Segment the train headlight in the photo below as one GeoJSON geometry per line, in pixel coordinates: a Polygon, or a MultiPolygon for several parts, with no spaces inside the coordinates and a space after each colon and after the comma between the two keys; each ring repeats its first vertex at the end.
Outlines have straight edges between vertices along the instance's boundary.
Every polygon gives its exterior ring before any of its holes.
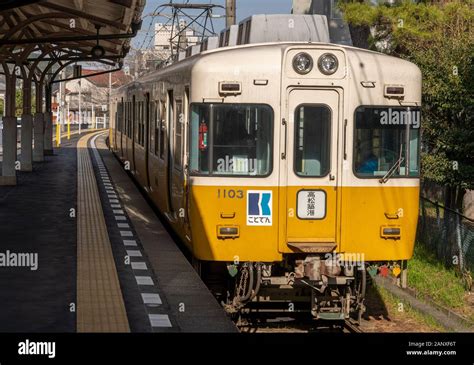
{"type": "Polygon", "coordinates": [[[381,226],[381,237],[385,239],[392,239],[399,240],[401,237],[401,228],[398,226],[381,226]]]}
{"type": "Polygon", "coordinates": [[[296,55],[293,59],[293,67],[296,72],[303,75],[308,73],[312,70],[313,66],[313,60],[309,54],[302,52],[296,55]]]}
{"type": "Polygon", "coordinates": [[[338,67],[338,60],[336,56],[330,53],[326,53],[322,55],[321,55],[318,60],[318,67],[321,72],[326,75],[331,75],[335,73],[337,71],[338,67]]]}
{"type": "Polygon", "coordinates": [[[217,238],[220,239],[225,239],[230,238],[234,239],[239,237],[240,233],[239,226],[233,225],[218,225],[217,228],[217,238]]]}

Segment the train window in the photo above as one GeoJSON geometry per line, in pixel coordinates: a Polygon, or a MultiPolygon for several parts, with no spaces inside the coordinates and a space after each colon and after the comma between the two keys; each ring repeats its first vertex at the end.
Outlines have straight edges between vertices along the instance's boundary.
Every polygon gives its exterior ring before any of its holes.
{"type": "Polygon", "coordinates": [[[145,120],[146,116],[145,103],[143,100],[141,103],[140,101],[141,106],[140,125],[140,143],[143,147],[144,146],[145,134],[145,120]]]}
{"type": "Polygon", "coordinates": [[[123,110],[124,106],[123,102],[120,102],[118,106],[118,128],[120,132],[123,132],[123,121],[124,115],[123,110]]]}
{"type": "Polygon", "coordinates": [[[137,102],[136,105],[136,109],[135,128],[135,134],[136,142],[139,144],[141,144],[141,115],[142,111],[141,106],[141,102],[137,102]]]}
{"type": "Polygon", "coordinates": [[[131,137],[131,106],[131,102],[127,102],[128,106],[127,111],[128,111],[127,116],[127,135],[130,139],[131,137]]]}
{"type": "Polygon", "coordinates": [[[221,32],[219,38],[219,47],[223,47],[224,43],[224,32],[221,32]]]}
{"type": "Polygon", "coordinates": [[[174,131],[175,129],[174,152],[174,167],[180,171],[182,167],[182,149],[183,125],[182,100],[175,100],[175,106],[176,110],[175,117],[176,118],[174,131]]]}
{"type": "Polygon", "coordinates": [[[366,178],[383,176],[392,170],[391,177],[400,177],[404,176],[415,177],[419,176],[419,141],[421,112],[419,108],[395,107],[368,107],[362,106],[357,108],[355,112],[354,171],[357,176],[366,178]]]}
{"type": "Polygon", "coordinates": [[[160,107],[161,105],[160,114],[160,120],[161,118],[160,126],[159,147],[159,154],[161,159],[163,160],[165,156],[165,150],[166,130],[166,125],[165,121],[166,113],[166,104],[164,101],[160,101],[160,107]]]}
{"type": "Polygon", "coordinates": [[[227,29],[225,33],[225,37],[224,46],[228,46],[229,45],[230,29],[227,29]]]}
{"type": "Polygon", "coordinates": [[[208,141],[210,121],[210,108],[208,104],[195,104],[192,106],[191,119],[191,128],[189,140],[190,146],[189,148],[191,152],[190,161],[190,168],[192,173],[203,174],[209,174],[209,154],[208,141]]]}
{"type": "Polygon", "coordinates": [[[245,44],[249,44],[250,40],[251,22],[251,20],[248,20],[245,25],[245,44]]]}
{"type": "Polygon", "coordinates": [[[159,137],[159,132],[161,125],[160,110],[161,106],[159,101],[158,101],[154,103],[155,105],[154,123],[154,127],[153,131],[154,139],[153,151],[155,155],[158,155],[159,137]]]}
{"type": "Polygon", "coordinates": [[[128,106],[128,102],[125,102],[125,109],[124,126],[124,132],[127,137],[128,135],[128,112],[129,108],[128,106]]]}
{"type": "Polygon", "coordinates": [[[146,133],[146,137],[148,138],[147,143],[148,148],[149,152],[153,152],[154,150],[153,145],[154,147],[154,135],[153,130],[154,132],[155,116],[155,102],[149,100],[149,96],[147,93],[147,103],[148,133],[146,133]]]}
{"type": "Polygon", "coordinates": [[[115,116],[116,114],[116,122],[115,128],[117,131],[121,131],[121,112],[122,104],[121,102],[117,102],[116,107],[116,111],[115,116]]]}
{"type": "Polygon", "coordinates": [[[244,28],[244,24],[242,23],[240,23],[238,27],[238,32],[237,43],[238,45],[242,44],[243,32],[244,28]]]}
{"type": "Polygon", "coordinates": [[[325,105],[311,105],[305,104],[299,106],[295,111],[295,140],[294,163],[294,170],[297,175],[303,177],[320,177],[325,176],[330,172],[331,115],[331,111],[329,107],[325,105]]]}
{"type": "Polygon", "coordinates": [[[123,109],[122,126],[122,133],[125,133],[126,121],[126,102],[123,102],[123,109]]]}
{"type": "Polygon", "coordinates": [[[130,133],[131,127],[130,123],[131,117],[131,104],[130,102],[126,103],[128,104],[127,122],[127,135],[130,139],[130,133]]]}
{"type": "Polygon", "coordinates": [[[235,104],[193,104],[191,115],[190,160],[191,174],[210,174],[216,176],[266,176],[271,173],[272,165],[271,159],[273,127],[273,111],[269,106],[263,105],[235,104]]]}

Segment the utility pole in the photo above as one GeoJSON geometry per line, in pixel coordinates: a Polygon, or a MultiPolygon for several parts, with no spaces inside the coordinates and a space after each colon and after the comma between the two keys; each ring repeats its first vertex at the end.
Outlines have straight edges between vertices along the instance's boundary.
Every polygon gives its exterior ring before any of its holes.
{"type": "Polygon", "coordinates": [[[236,24],[235,20],[236,18],[236,0],[226,0],[226,27],[230,27],[232,25],[236,24]]]}

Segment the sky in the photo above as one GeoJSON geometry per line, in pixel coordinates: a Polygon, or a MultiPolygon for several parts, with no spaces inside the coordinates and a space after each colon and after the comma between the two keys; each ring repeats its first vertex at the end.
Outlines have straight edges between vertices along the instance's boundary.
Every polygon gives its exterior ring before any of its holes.
{"type": "MultiPolygon", "coordinates": [[[[241,20],[253,14],[289,14],[291,10],[292,0],[236,0],[236,7],[237,23],[241,20]]],[[[154,28],[149,26],[153,17],[149,15],[159,6],[170,2],[166,0],[147,0],[145,8],[142,15],[143,21],[141,30],[132,42],[132,47],[139,48],[150,46],[154,43],[146,36],[147,32],[150,29],[150,35],[154,28]]],[[[173,3],[210,3],[218,5],[225,6],[225,0],[188,0],[173,0],[173,3]]],[[[225,18],[212,19],[217,34],[225,27],[225,18]]],[[[165,22],[167,18],[154,17],[153,22],[165,22]]],[[[225,9],[219,9],[215,11],[216,14],[225,15],[225,9]]],[[[170,10],[165,8],[159,8],[163,13],[171,14],[170,10]]]]}

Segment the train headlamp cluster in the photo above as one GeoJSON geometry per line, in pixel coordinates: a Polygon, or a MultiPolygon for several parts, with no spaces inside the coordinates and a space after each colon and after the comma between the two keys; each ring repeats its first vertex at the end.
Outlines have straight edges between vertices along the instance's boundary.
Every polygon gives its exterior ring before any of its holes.
{"type": "MultiPolygon", "coordinates": [[[[293,68],[297,73],[301,75],[305,75],[309,73],[313,68],[313,59],[309,54],[304,52],[300,52],[294,56],[292,64],[293,64],[293,68]]],[[[325,75],[330,75],[334,74],[337,70],[339,65],[337,57],[331,53],[325,53],[319,57],[317,64],[319,71],[325,75]]]]}
{"type": "Polygon", "coordinates": [[[324,53],[326,54],[321,55],[318,60],[318,67],[320,71],[321,72],[326,75],[331,75],[335,73],[337,71],[338,67],[338,61],[337,57],[333,54],[329,53],[324,53]]]}
{"type": "Polygon", "coordinates": [[[293,59],[293,67],[296,72],[302,75],[304,75],[308,73],[312,70],[313,66],[313,61],[312,57],[308,54],[304,52],[301,52],[296,55],[293,59]]]}

